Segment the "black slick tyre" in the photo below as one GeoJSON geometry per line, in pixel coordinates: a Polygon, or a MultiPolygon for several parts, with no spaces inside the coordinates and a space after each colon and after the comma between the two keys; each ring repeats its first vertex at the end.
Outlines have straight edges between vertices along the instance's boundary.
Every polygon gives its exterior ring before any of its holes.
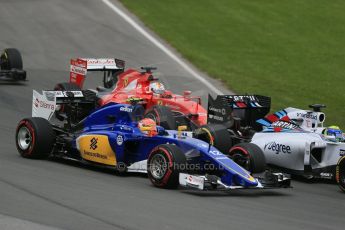
{"type": "Polygon", "coordinates": [[[339,159],[339,160],[336,167],[336,180],[340,188],[344,193],[345,191],[345,156],[344,156],[339,159]]]}
{"type": "Polygon", "coordinates": [[[81,91],[81,89],[77,84],[68,82],[64,82],[62,83],[58,83],[54,88],[54,90],[72,91],[81,91]]]}
{"type": "Polygon", "coordinates": [[[163,144],[154,148],[151,152],[148,158],[148,163],[147,167],[148,171],[148,176],[153,185],[160,188],[166,188],[170,189],[177,188],[179,184],[179,173],[185,170],[186,164],[186,157],[178,147],[174,145],[167,144],[163,144]]]}
{"type": "Polygon", "coordinates": [[[256,145],[252,143],[239,143],[231,148],[229,152],[229,157],[236,163],[247,170],[252,173],[261,173],[265,171],[266,167],[266,160],[263,151],[256,145]]]}
{"type": "Polygon", "coordinates": [[[46,119],[38,117],[34,117],[30,118],[26,118],[21,120],[18,125],[16,129],[16,137],[15,135],[17,149],[21,156],[27,158],[44,158],[49,156],[52,151],[55,140],[55,133],[50,123],[46,119]]]}
{"type": "Polygon", "coordinates": [[[15,69],[22,70],[23,68],[22,56],[18,50],[14,48],[8,48],[4,50],[0,57],[1,61],[0,60],[2,70],[8,70],[15,69]]]}
{"type": "MultiPolygon", "coordinates": [[[[59,83],[55,85],[54,90],[59,91],[81,91],[81,89],[77,84],[68,82],[62,82],[64,83],[59,83]]],[[[58,120],[63,121],[64,119],[64,117],[60,114],[63,114],[65,111],[65,105],[61,105],[60,109],[54,113],[55,116],[58,120]]]]}
{"type": "Polygon", "coordinates": [[[198,139],[202,140],[212,145],[222,152],[222,153],[226,154],[232,146],[232,141],[231,136],[228,131],[226,127],[220,124],[209,124],[202,126],[194,131],[194,137],[198,139]]]}

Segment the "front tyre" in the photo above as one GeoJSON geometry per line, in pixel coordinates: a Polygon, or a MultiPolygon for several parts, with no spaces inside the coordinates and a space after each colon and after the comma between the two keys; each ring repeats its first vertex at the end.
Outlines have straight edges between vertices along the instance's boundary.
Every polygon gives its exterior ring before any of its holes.
{"type": "Polygon", "coordinates": [[[147,167],[148,171],[148,176],[154,186],[161,188],[171,188],[169,189],[177,188],[179,184],[179,173],[185,169],[186,165],[186,157],[178,147],[174,145],[167,144],[163,144],[158,146],[152,150],[148,158],[148,163],[147,167]]]}
{"type": "Polygon", "coordinates": [[[261,173],[265,171],[266,167],[266,161],[265,156],[262,150],[256,145],[252,143],[239,143],[231,148],[229,152],[229,157],[236,163],[248,171],[252,173],[261,173]]]}
{"type": "Polygon", "coordinates": [[[59,90],[66,91],[81,91],[81,89],[77,84],[68,82],[61,82],[63,83],[59,83],[55,85],[54,90],[61,91],[59,90]]]}
{"type": "Polygon", "coordinates": [[[344,193],[345,191],[345,156],[344,156],[339,159],[339,160],[336,167],[336,180],[340,188],[344,193]]]}
{"type": "Polygon", "coordinates": [[[21,57],[20,51],[14,48],[8,48],[4,50],[4,51],[0,56],[1,62],[0,60],[2,70],[8,70],[15,69],[22,70],[23,68],[22,55],[21,57]]]}
{"type": "Polygon", "coordinates": [[[29,158],[44,158],[50,155],[52,151],[55,140],[55,133],[50,123],[46,119],[38,117],[34,117],[32,118],[26,118],[20,121],[17,127],[16,132],[16,146],[18,151],[22,157],[29,158]]]}
{"type": "Polygon", "coordinates": [[[233,145],[231,136],[227,129],[224,125],[220,124],[208,124],[202,126],[194,131],[193,137],[199,139],[208,143],[212,145],[222,152],[223,153],[227,153],[228,151],[232,146],[233,145]]]}

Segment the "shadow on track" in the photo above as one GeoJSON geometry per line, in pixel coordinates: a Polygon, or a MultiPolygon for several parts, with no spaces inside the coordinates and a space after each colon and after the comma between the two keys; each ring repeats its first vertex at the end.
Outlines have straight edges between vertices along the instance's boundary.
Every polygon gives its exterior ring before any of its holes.
{"type": "Polygon", "coordinates": [[[336,181],[334,180],[319,178],[305,178],[307,177],[293,175],[291,178],[293,179],[291,180],[297,181],[302,183],[311,184],[336,184],[336,181]]]}
{"type": "MultiPolygon", "coordinates": [[[[193,195],[201,197],[226,197],[224,196],[233,197],[250,197],[275,196],[290,196],[290,194],[282,193],[284,191],[290,191],[294,188],[288,189],[245,189],[222,191],[211,191],[213,190],[206,191],[202,191],[192,190],[180,186],[176,191],[181,192],[188,195],[193,195]]],[[[113,168],[101,166],[94,165],[66,159],[56,158],[49,158],[49,161],[67,165],[80,168],[80,169],[91,170],[95,172],[103,173],[109,175],[131,178],[130,177],[142,178],[148,181],[147,174],[141,173],[130,172],[126,173],[121,173],[113,168]]],[[[150,184],[149,186],[155,189],[160,189],[150,184]]],[[[160,190],[166,190],[165,188],[160,190]]]]}
{"type": "Polygon", "coordinates": [[[284,193],[282,192],[285,191],[289,191],[292,189],[276,189],[272,190],[266,189],[241,189],[237,190],[219,191],[200,191],[184,189],[181,191],[186,194],[191,195],[202,197],[253,197],[251,198],[266,196],[291,196],[290,194],[284,193]]]}
{"type": "Polygon", "coordinates": [[[103,165],[97,165],[71,160],[59,158],[50,157],[48,160],[52,162],[60,163],[65,165],[69,165],[75,167],[82,168],[80,169],[91,170],[97,172],[106,174],[111,175],[125,177],[138,177],[147,178],[147,175],[143,173],[129,172],[122,173],[117,171],[115,168],[102,166],[103,165]]]}

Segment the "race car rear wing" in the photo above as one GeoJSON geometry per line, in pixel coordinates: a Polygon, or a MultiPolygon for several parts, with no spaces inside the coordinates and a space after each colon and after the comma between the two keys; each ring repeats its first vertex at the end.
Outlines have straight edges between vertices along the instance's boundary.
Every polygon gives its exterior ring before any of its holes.
{"type": "Polygon", "coordinates": [[[96,102],[93,100],[88,100],[88,91],[62,91],[44,90],[40,93],[33,89],[33,91],[32,117],[41,117],[50,120],[55,111],[59,109],[63,104],[93,104],[96,102]]]}
{"type": "Polygon", "coordinates": [[[218,95],[215,99],[209,94],[208,103],[208,123],[223,124],[228,126],[233,123],[233,119],[239,119],[242,127],[250,126],[256,130],[260,130],[263,128],[255,121],[264,117],[270,110],[271,102],[271,98],[266,96],[258,95],[218,95]]]}
{"type": "Polygon", "coordinates": [[[115,73],[123,71],[125,67],[125,63],[123,60],[112,58],[77,58],[75,59],[71,59],[70,64],[70,82],[76,84],[82,88],[86,75],[88,71],[100,71],[104,72],[104,77],[103,81],[105,86],[111,80],[111,78],[115,73]]]}

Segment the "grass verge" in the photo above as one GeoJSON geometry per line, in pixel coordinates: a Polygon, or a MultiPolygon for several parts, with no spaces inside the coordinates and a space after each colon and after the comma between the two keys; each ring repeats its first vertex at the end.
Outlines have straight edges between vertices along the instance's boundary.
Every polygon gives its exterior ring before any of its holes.
{"type": "Polygon", "coordinates": [[[327,105],[325,112],[327,116],[327,124],[337,124],[345,129],[345,108],[342,104],[344,100],[345,56],[345,2],[340,0],[329,1],[323,0],[215,0],[120,0],[124,5],[134,13],[149,27],[174,47],[195,65],[213,77],[222,80],[231,89],[238,93],[253,93],[267,95],[272,97],[272,111],[291,106],[305,109],[311,103],[323,103],[327,105]]]}

